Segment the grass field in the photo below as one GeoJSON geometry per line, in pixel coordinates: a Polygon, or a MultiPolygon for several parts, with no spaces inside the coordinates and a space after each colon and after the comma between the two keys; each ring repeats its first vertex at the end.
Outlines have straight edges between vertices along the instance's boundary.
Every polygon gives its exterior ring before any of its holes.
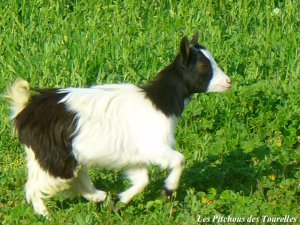
{"type": "Polygon", "coordinates": [[[233,88],[229,94],[203,94],[195,95],[180,120],[176,134],[177,149],[186,156],[187,162],[176,198],[165,202],[160,194],[167,171],[161,171],[155,167],[151,167],[151,183],[142,194],[137,195],[127,207],[120,206],[118,213],[109,208],[109,199],[128,186],[128,181],[122,177],[122,171],[91,170],[96,186],[110,192],[110,197],[102,204],[89,203],[82,198],[68,199],[53,198],[46,200],[52,219],[48,220],[34,214],[32,207],[25,202],[24,185],[26,181],[25,154],[18,140],[13,137],[7,102],[0,101],[0,223],[7,224],[164,224],[196,224],[205,218],[212,224],[231,219],[252,220],[253,224],[265,222],[270,225],[272,220],[290,218],[300,223],[300,163],[300,47],[300,2],[296,0],[226,1],[201,0],[197,1],[159,1],[129,0],[121,1],[48,0],[1,0],[0,8],[0,93],[4,92],[7,85],[19,77],[26,78],[34,87],[46,87],[87,86],[95,84],[127,82],[141,84],[154,77],[156,73],[173,60],[178,50],[179,41],[183,35],[191,35],[198,30],[200,34],[200,43],[210,49],[219,65],[232,78],[233,88]]]}

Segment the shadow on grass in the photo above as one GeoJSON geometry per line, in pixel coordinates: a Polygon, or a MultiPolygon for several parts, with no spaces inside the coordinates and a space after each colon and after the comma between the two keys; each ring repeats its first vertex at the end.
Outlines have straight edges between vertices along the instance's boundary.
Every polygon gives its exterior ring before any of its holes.
{"type": "MultiPolygon", "coordinates": [[[[197,192],[206,192],[211,188],[215,188],[219,194],[228,189],[234,192],[244,193],[242,195],[249,196],[259,188],[259,183],[265,175],[267,178],[273,175],[276,177],[274,181],[275,184],[283,179],[293,178],[299,166],[298,164],[294,162],[287,165],[283,163],[281,164],[278,159],[272,159],[272,154],[269,148],[265,146],[256,147],[252,152],[246,153],[240,148],[227,154],[222,157],[213,155],[209,156],[204,161],[195,162],[184,170],[177,193],[177,200],[183,201],[187,194],[186,190],[192,188],[197,192]]],[[[165,176],[158,175],[159,178],[150,183],[144,195],[145,202],[159,198],[163,187],[165,176]]],[[[267,188],[263,188],[264,194],[266,194],[269,189],[267,188]]]]}
{"type": "Polygon", "coordinates": [[[201,191],[205,192],[210,188],[214,188],[220,193],[226,190],[231,190],[235,192],[242,192],[246,197],[258,189],[258,181],[264,176],[274,175],[276,177],[293,178],[299,166],[295,163],[284,165],[278,162],[280,160],[272,160],[271,156],[271,152],[269,148],[265,146],[261,146],[246,154],[242,149],[238,149],[221,158],[218,156],[209,156],[203,161],[195,163],[190,167],[186,168],[182,176],[180,190],[179,199],[183,198],[187,189],[192,187],[197,191],[201,191]],[[271,159],[266,162],[265,157],[271,159]],[[260,163],[262,161],[265,163],[260,163]]]}

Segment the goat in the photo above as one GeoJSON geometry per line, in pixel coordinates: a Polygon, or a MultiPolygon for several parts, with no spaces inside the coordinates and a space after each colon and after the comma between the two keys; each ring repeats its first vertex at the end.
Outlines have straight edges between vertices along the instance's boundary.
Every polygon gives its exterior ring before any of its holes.
{"type": "Polygon", "coordinates": [[[66,190],[78,193],[88,200],[95,202],[102,202],[108,194],[101,190],[96,189],[88,174],[88,169],[94,167],[117,169],[124,169],[133,186],[118,195],[118,201],[128,203],[134,196],[142,191],[149,182],[147,167],[152,164],[159,166],[163,169],[169,169],[170,173],[166,179],[164,185],[166,193],[172,195],[173,191],[177,189],[180,177],[184,167],[185,159],[183,155],[175,150],[175,143],[174,132],[178,120],[184,109],[186,101],[193,93],[214,92],[224,92],[229,90],[231,85],[229,77],[222,72],[210,53],[205,47],[198,44],[198,37],[196,33],[190,42],[187,37],[183,37],[180,43],[180,50],[174,61],[160,72],[154,80],[143,86],[138,86],[130,84],[111,84],[82,88],[45,89],[31,88],[28,82],[19,78],[8,90],[8,96],[12,103],[11,109],[14,122],[14,129],[20,141],[24,146],[27,156],[28,177],[25,188],[27,202],[32,204],[36,213],[47,216],[48,212],[42,198],[55,195],[66,190]]]}

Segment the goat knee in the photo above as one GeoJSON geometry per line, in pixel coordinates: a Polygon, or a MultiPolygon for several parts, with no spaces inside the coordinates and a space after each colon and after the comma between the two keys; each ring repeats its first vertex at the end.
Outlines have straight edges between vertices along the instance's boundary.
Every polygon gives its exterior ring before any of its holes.
{"type": "Polygon", "coordinates": [[[166,193],[171,193],[175,190],[177,189],[180,178],[184,167],[185,161],[185,160],[184,156],[180,153],[177,152],[176,157],[173,158],[171,163],[170,166],[171,171],[169,175],[165,181],[165,185],[166,193]]]}

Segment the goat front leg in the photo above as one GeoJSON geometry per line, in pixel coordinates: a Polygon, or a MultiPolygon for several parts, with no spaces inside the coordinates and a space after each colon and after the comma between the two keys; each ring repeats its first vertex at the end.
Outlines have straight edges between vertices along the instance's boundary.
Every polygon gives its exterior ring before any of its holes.
{"type": "Polygon", "coordinates": [[[133,167],[135,168],[131,168],[126,171],[127,175],[127,176],[130,180],[132,184],[132,186],[124,192],[120,193],[117,200],[123,203],[127,203],[137,194],[141,192],[146,187],[149,182],[148,171],[146,167],[133,167]]]}
{"type": "Polygon", "coordinates": [[[173,193],[178,187],[179,182],[184,166],[185,161],[183,155],[179,154],[181,155],[178,159],[174,161],[174,164],[171,164],[169,168],[171,169],[171,171],[168,177],[166,178],[165,183],[165,187],[164,194],[170,197],[172,197],[173,193]]]}
{"type": "Polygon", "coordinates": [[[163,169],[170,169],[170,173],[166,179],[165,182],[164,187],[165,189],[164,194],[165,194],[171,197],[173,193],[178,187],[179,182],[182,172],[184,168],[185,160],[184,156],[180,153],[168,146],[164,146],[160,148],[158,148],[157,155],[152,155],[152,161],[163,169]]]}

